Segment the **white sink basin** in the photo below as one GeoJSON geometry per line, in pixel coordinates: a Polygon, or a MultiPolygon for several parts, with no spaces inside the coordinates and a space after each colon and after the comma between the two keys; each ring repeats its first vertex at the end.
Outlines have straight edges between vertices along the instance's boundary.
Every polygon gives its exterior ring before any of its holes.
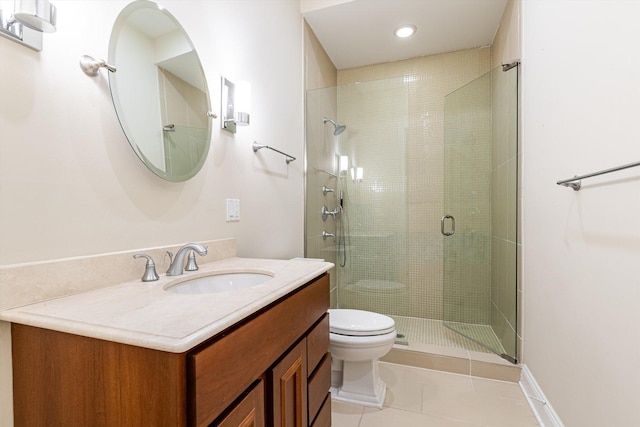
{"type": "Polygon", "coordinates": [[[169,292],[181,294],[202,294],[213,293],[230,292],[248,288],[261,284],[273,278],[272,275],[261,273],[243,272],[237,273],[226,273],[216,274],[184,280],[176,284],[168,286],[165,290],[169,292]]]}

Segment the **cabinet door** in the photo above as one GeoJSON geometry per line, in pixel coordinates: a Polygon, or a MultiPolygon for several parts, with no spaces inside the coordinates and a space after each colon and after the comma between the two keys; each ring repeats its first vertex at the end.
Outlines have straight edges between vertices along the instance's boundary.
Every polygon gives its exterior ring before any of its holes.
{"type": "Polygon", "coordinates": [[[219,423],[215,424],[218,427],[265,427],[264,392],[264,381],[260,380],[253,388],[219,423]]]}
{"type": "Polygon", "coordinates": [[[287,354],[279,363],[275,365],[271,371],[271,380],[273,404],[273,423],[274,427],[307,427],[307,372],[306,339],[303,339],[291,350],[287,354]]]}

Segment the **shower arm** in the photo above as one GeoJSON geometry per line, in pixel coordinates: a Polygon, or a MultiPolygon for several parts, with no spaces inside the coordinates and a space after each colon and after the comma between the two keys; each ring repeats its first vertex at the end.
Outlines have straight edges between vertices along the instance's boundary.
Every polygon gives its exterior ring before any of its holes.
{"type": "Polygon", "coordinates": [[[80,66],[83,72],[88,76],[93,77],[97,76],[100,68],[105,68],[112,73],[114,73],[117,71],[116,67],[108,64],[103,60],[97,60],[90,56],[86,55],[82,55],[80,58],[80,66]]]}

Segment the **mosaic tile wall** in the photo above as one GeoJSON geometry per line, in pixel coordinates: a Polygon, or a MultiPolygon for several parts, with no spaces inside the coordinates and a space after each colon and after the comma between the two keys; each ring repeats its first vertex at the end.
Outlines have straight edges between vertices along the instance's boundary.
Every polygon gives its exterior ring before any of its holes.
{"type": "Polygon", "coordinates": [[[392,314],[407,313],[408,303],[403,287],[407,284],[406,233],[408,211],[407,200],[407,174],[408,88],[401,77],[388,79],[338,87],[338,101],[340,121],[348,126],[339,144],[339,154],[349,156],[349,170],[340,177],[340,189],[344,190],[344,215],[347,252],[347,265],[339,271],[338,299],[340,306],[349,306],[392,314]],[[352,179],[352,168],[356,174],[361,167],[362,179],[352,179]]]}
{"type": "MultiPolygon", "coordinates": [[[[349,156],[351,168],[362,168],[363,180],[352,179],[349,171],[339,178],[339,186],[345,193],[345,212],[343,217],[346,233],[347,266],[338,270],[338,306],[366,309],[388,314],[443,320],[443,237],[440,233],[440,219],[444,213],[444,106],[445,96],[489,71],[490,63],[490,48],[480,48],[342,71],[338,73],[338,120],[348,128],[336,141],[338,154],[349,156]]],[[[487,291],[477,308],[471,307],[471,312],[490,313],[487,291]]],[[[480,272],[474,267],[460,274],[476,277],[480,272]]],[[[490,274],[489,266],[485,266],[486,274],[490,274]]],[[[488,289],[488,280],[482,286],[488,289]]],[[[489,317],[481,319],[488,324],[489,317]]],[[[491,209],[482,207],[484,213],[491,209]]]]}
{"type": "MultiPolygon", "coordinates": [[[[307,256],[327,259],[339,265],[346,254],[346,266],[332,271],[332,306],[358,308],[394,315],[399,320],[433,319],[476,340],[488,330],[493,339],[483,343],[484,347],[512,353],[516,314],[511,276],[515,268],[515,202],[510,198],[516,185],[514,148],[509,142],[517,130],[513,120],[494,120],[498,116],[509,118],[518,113],[509,102],[509,90],[501,86],[502,71],[484,72],[488,67],[488,49],[477,49],[339,72],[340,86],[307,91],[307,256]],[[444,212],[456,216],[457,234],[452,238],[444,238],[440,232],[440,219],[444,212]],[[344,196],[344,214],[322,220],[319,212],[323,205],[334,210],[340,203],[341,189],[344,196]],[[341,135],[333,135],[333,126],[323,123],[323,117],[331,117],[348,127],[341,135]],[[349,156],[349,169],[340,173],[337,155],[349,156]],[[338,240],[322,239],[322,230],[335,234],[338,240]],[[336,190],[323,196],[321,189],[325,185],[336,190]],[[474,325],[482,328],[471,334],[468,329],[474,325]]],[[[406,339],[423,339],[423,335],[409,334],[406,339]]]]}
{"type": "Polygon", "coordinates": [[[457,323],[489,324],[491,311],[491,221],[492,217],[491,188],[491,73],[487,73],[447,95],[445,101],[445,152],[444,197],[445,211],[456,220],[456,234],[443,239],[444,247],[444,320],[457,323]]]}

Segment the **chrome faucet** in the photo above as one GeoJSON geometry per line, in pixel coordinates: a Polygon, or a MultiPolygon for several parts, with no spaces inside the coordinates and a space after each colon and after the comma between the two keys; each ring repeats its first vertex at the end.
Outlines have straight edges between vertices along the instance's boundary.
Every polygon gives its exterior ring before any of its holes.
{"type": "Polygon", "coordinates": [[[207,248],[199,243],[188,243],[181,247],[177,252],[166,274],[168,276],[173,276],[182,275],[184,271],[184,263],[185,255],[191,250],[196,251],[199,255],[203,256],[207,254],[207,248]]]}
{"type": "Polygon", "coordinates": [[[188,257],[187,265],[185,266],[184,270],[187,271],[195,271],[199,270],[199,266],[197,264],[196,260],[195,251],[194,250],[190,250],[188,257]]]}

